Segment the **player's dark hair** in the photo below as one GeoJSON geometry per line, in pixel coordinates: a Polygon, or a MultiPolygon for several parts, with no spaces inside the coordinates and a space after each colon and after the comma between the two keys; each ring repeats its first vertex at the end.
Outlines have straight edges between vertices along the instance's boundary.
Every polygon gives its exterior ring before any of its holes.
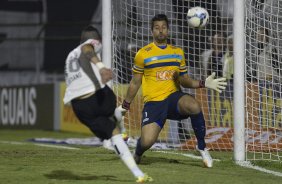
{"type": "Polygon", "coordinates": [[[80,42],[82,43],[89,39],[95,39],[101,41],[102,39],[100,34],[97,28],[94,27],[90,25],[86,27],[82,30],[81,36],[81,40],[80,42]]]}
{"type": "Polygon", "coordinates": [[[167,25],[167,28],[169,28],[169,24],[167,16],[164,14],[158,14],[154,16],[151,20],[151,30],[153,30],[155,20],[156,21],[165,21],[167,25]]]}

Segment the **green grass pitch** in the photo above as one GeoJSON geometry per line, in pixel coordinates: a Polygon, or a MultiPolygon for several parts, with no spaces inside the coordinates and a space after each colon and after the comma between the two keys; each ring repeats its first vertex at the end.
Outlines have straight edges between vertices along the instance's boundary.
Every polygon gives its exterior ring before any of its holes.
{"type": "MultiPolygon", "coordinates": [[[[89,135],[70,133],[46,131],[30,130],[0,130],[0,183],[7,184],[66,184],[128,184],[135,183],[135,179],[119,158],[114,152],[105,149],[101,147],[81,146],[71,146],[79,149],[70,150],[66,149],[47,147],[42,147],[26,141],[27,139],[44,137],[57,138],[85,138],[89,135]]],[[[211,152],[213,158],[221,160],[215,162],[213,168],[204,168],[202,164],[201,160],[195,159],[177,154],[168,154],[151,151],[147,151],[140,165],[141,169],[153,177],[154,181],[149,183],[156,184],[227,184],[231,183],[242,184],[276,184],[281,183],[282,177],[276,176],[251,169],[241,167],[234,164],[231,152],[211,152]]],[[[282,167],[280,163],[257,162],[263,167],[275,171],[282,172],[282,167]]],[[[198,154],[193,151],[188,154],[198,154]]]]}

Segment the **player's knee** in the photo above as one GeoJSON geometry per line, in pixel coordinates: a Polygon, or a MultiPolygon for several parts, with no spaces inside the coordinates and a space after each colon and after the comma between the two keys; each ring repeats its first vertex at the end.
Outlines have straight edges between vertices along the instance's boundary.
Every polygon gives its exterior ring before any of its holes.
{"type": "Polygon", "coordinates": [[[194,100],[195,101],[191,102],[190,107],[190,113],[193,114],[199,114],[201,111],[201,107],[198,101],[194,100]]]}
{"type": "Polygon", "coordinates": [[[201,107],[199,103],[196,99],[191,96],[187,95],[184,95],[179,101],[179,107],[180,113],[184,115],[197,114],[201,112],[201,107]]]}
{"type": "Polygon", "coordinates": [[[199,101],[198,103],[195,99],[193,100],[185,101],[180,108],[181,113],[184,114],[190,115],[191,114],[197,114],[201,112],[201,107],[199,103],[199,101]]]}

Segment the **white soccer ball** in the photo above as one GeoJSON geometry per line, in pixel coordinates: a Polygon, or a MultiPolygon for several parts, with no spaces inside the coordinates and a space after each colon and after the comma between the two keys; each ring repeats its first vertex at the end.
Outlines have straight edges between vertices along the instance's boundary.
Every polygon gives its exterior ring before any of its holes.
{"type": "Polygon", "coordinates": [[[190,27],[197,28],[201,28],[205,27],[208,22],[209,18],[209,15],[206,9],[201,7],[192,7],[194,8],[190,8],[187,13],[187,18],[188,24],[190,27]]]}

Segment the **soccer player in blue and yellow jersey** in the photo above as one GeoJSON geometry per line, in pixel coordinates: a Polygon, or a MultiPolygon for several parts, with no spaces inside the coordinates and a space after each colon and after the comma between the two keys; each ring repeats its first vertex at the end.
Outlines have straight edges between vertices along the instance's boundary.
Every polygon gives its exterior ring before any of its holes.
{"type": "Polygon", "coordinates": [[[188,76],[185,61],[184,54],[182,49],[171,45],[167,43],[168,32],[169,26],[167,16],[163,14],[158,14],[152,18],[151,25],[151,29],[153,37],[153,42],[145,46],[138,51],[134,60],[133,72],[134,74],[129,86],[126,97],[119,108],[125,113],[130,108],[130,104],[136,95],[141,85],[144,99],[144,107],[143,111],[141,136],[138,140],[135,152],[135,159],[138,164],[140,162],[142,154],[152,146],[156,141],[162,128],[163,128],[166,119],[179,120],[190,117],[193,129],[197,139],[197,150],[199,150],[201,154],[206,167],[212,167],[212,159],[206,147],[205,140],[205,136],[206,130],[204,117],[199,104],[191,95],[181,92],[180,86],[187,88],[200,88],[205,87],[213,89],[219,92],[225,89],[226,85],[225,78],[214,79],[215,73],[210,76],[204,81],[200,81],[192,79],[188,76]]]}

